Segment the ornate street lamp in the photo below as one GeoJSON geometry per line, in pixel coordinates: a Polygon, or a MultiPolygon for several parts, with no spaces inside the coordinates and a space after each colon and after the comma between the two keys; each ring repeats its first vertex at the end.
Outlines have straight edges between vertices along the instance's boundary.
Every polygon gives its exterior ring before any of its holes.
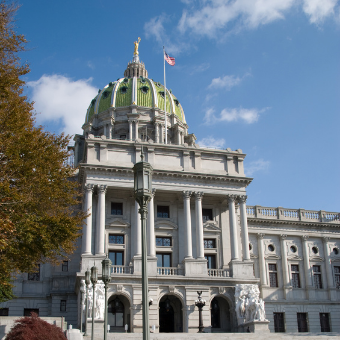
{"type": "Polygon", "coordinates": [[[90,277],[90,272],[88,269],[85,273],[85,277],[86,291],[86,296],[85,319],[85,329],[84,336],[87,336],[87,334],[88,326],[87,328],[88,322],[88,305],[89,293],[88,289],[91,282],[90,277]]]}
{"type": "Polygon", "coordinates": [[[146,220],[148,211],[146,206],[152,197],[152,173],[153,169],[151,165],[147,162],[143,162],[143,153],[141,156],[141,161],[135,164],[133,169],[134,171],[134,193],[135,199],[138,203],[140,207],[139,212],[141,216],[142,240],[142,304],[143,326],[143,340],[149,340],[150,338],[149,322],[148,289],[147,262],[147,255],[146,232],[146,220]]]}
{"type": "Polygon", "coordinates": [[[195,306],[197,306],[199,310],[199,333],[203,333],[203,328],[204,330],[203,323],[202,314],[202,310],[205,305],[206,301],[202,299],[201,294],[202,296],[202,291],[197,291],[198,296],[198,300],[195,301],[195,306]]]}
{"type": "Polygon", "coordinates": [[[102,262],[102,281],[104,282],[105,288],[105,300],[104,319],[104,340],[107,340],[107,321],[108,317],[107,312],[107,292],[108,284],[111,280],[111,260],[106,257],[102,262]]]}
{"type": "MultiPolygon", "coordinates": [[[[80,290],[80,296],[81,306],[80,323],[80,331],[82,334],[83,330],[83,299],[85,292],[85,287],[84,282],[81,281],[80,290]]],[[[85,296],[84,301],[86,298],[85,296]]]]}
{"type": "Polygon", "coordinates": [[[91,340],[94,340],[94,321],[95,303],[95,287],[98,280],[98,268],[95,266],[94,265],[91,269],[91,280],[93,287],[93,293],[92,310],[92,323],[91,336],[91,340]]]}

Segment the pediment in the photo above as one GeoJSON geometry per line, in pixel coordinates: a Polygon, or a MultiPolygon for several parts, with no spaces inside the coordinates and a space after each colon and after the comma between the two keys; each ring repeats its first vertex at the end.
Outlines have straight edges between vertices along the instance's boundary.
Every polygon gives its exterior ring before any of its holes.
{"type": "Polygon", "coordinates": [[[130,224],[122,219],[118,218],[114,218],[116,219],[110,219],[110,220],[106,222],[106,227],[122,227],[126,228],[130,227],[130,224]]]}
{"type": "Polygon", "coordinates": [[[300,261],[304,260],[300,257],[296,255],[290,255],[289,257],[288,255],[288,260],[294,260],[300,261]]]}
{"type": "Polygon", "coordinates": [[[281,259],[281,257],[277,255],[273,254],[268,254],[264,256],[266,257],[264,258],[269,259],[274,259],[272,260],[276,259],[274,260],[281,259]]]}
{"type": "Polygon", "coordinates": [[[212,222],[208,222],[204,223],[203,227],[204,231],[219,231],[219,232],[221,231],[219,227],[218,227],[216,222],[210,221],[212,222]]]}
{"type": "Polygon", "coordinates": [[[310,261],[317,262],[323,262],[324,260],[325,259],[319,256],[312,256],[311,258],[310,256],[310,261]]]}
{"type": "Polygon", "coordinates": [[[159,221],[155,222],[155,228],[158,229],[167,230],[171,230],[178,229],[178,226],[176,224],[169,220],[161,220],[163,221],[159,221]]]}

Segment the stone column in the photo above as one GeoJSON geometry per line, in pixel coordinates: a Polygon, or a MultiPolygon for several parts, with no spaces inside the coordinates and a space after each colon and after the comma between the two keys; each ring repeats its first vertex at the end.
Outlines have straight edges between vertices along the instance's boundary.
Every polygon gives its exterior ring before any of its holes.
{"type": "Polygon", "coordinates": [[[337,300],[336,299],[336,293],[334,285],[333,277],[332,272],[332,266],[331,262],[329,244],[328,246],[329,237],[323,237],[323,242],[324,254],[326,271],[327,279],[327,284],[329,295],[329,299],[333,301],[337,300]]]}
{"type": "Polygon", "coordinates": [[[92,253],[91,247],[92,249],[92,200],[94,184],[88,184],[86,185],[85,186],[85,194],[84,211],[88,214],[89,214],[86,218],[83,225],[82,247],[82,254],[87,255],[93,254],[92,253]]]}
{"type": "Polygon", "coordinates": [[[159,123],[155,123],[155,143],[160,143],[159,140],[159,123]]]}
{"type": "Polygon", "coordinates": [[[132,141],[132,122],[133,121],[129,120],[129,140],[132,141]]]}
{"type": "Polygon", "coordinates": [[[154,222],[154,201],[155,189],[153,189],[152,192],[152,197],[148,205],[148,217],[147,221],[148,245],[148,256],[156,257],[155,237],[154,222]]]}
{"type": "Polygon", "coordinates": [[[159,128],[160,130],[160,143],[163,144],[164,144],[164,130],[162,125],[160,124],[159,128]]]}
{"type": "Polygon", "coordinates": [[[196,192],[194,193],[195,197],[195,203],[196,223],[197,243],[197,258],[200,259],[204,259],[204,239],[203,226],[202,205],[202,200],[203,192],[196,192]]]}
{"type": "Polygon", "coordinates": [[[135,139],[136,141],[139,137],[138,131],[139,129],[139,124],[138,120],[135,120],[135,139]]]}
{"type": "Polygon", "coordinates": [[[186,240],[185,258],[192,258],[192,242],[191,223],[191,215],[190,202],[190,198],[192,193],[189,191],[183,191],[184,211],[185,232],[186,236],[186,240]]]}
{"type": "Polygon", "coordinates": [[[113,125],[111,121],[108,126],[109,128],[108,139],[112,139],[112,133],[113,125]]]}
{"type": "Polygon", "coordinates": [[[96,240],[96,249],[95,253],[99,255],[103,255],[104,253],[105,231],[105,194],[107,189],[107,185],[98,185],[98,203],[97,207],[96,240]]]}
{"type": "Polygon", "coordinates": [[[234,195],[230,195],[228,196],[229,210],[229,218],[230,226],[231,254],[231,260],[238,260],[239,258],[238,246],[237,231],[237,226],[235,208],[235,204],[236,196],[234,195]]]}
{"type": "Polygon", "coordinates": [[[178,145],[181,145],[181,134],[179,129],[177,132],[177,141],[178,145]]]}
{"type": "Polygon", "coordinates": [[[263,286],[267,286],[266,268],[264,255],[264,253],[265,255],[263,242],[264,234],[259,233],[257,234],[258,240],[258,249],[259,263],[260,277],[261,283],[261,287],[263,286]]]}
{"type": "Polygon", "coordinates": [[[247,221],[246,202],[247,196],[241,196],[239,197],[240,211],[241,231],[242,236],[243,256],[243,260],[245,261],[249,261],[250,259],[249,245],[248,226],[247,221]]]}
{"type": "Polygon", "coordinates": [[[283,286],[284,298],[286,299],[290,297],[289,294],[292,288],[290,279],[289,274],[288,268],[287,251],[287,246],[285,241],[287,237],[287,235],[280,235],[281,257],[282,268],[283,272],[283,286]]]}
{"type": "Polygon", "coordinates": [[[302,236],[303,250],[304,270],[305,274],[305,278],[307,295],[309,299],[314,299],[315,295],[315,291],[312,282],[312,269],[310,268],[309,255],[308,244],[307,242],[309,238],[309,236],[305,235],[302,236]]]}
{"type": "Polygon", "coordinates": [[[135,201],[135,229],[134,233],[135,241],[135,256],[141,256],[141,221],[139,211],[138,213],[139,208],[139,204],[135,201]]]}

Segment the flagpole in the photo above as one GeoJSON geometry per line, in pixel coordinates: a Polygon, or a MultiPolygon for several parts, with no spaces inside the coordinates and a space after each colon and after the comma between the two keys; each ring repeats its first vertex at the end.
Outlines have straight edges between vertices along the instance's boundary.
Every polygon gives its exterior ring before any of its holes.
{"type": "Polygon", "coordinates": [[[165,127],[165,144],[167,144],[167,122],[166,105],[166,80],[165,63],[165,50],[163,45],[163,50],[164,68],[164,109],[165,127]]]}

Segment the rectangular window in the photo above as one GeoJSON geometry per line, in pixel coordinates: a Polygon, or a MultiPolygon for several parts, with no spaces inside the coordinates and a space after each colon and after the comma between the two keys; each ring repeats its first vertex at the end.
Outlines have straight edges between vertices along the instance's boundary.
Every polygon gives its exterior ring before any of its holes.
{"type": "Polygon", "coordinates": [[[334,276],[336,288],[340,289],[340,266],[334,266],[334,276]]]}
{"type": "Polygon", "coordinates": [[[109,244],[124,244],[124,235],[114,235],[110,234],[109,237],[109,244]]]}
{"type": "Polygon", "coordinates": [[[66,312],[66,300],[60,300],[60,311],[62,312],[66,312]]]}
{"type": "Polygon", "coordinates": [[[167,247],[171,246],[171,238],[169,237],[156,237],[156,244],[157,248],[159,246],[167,246],[167,247]]]}
{"type": "Polygon", "coordinates": [[[111,215],[123,215],[123,203],[111,202],[111,215]]]}
{"type": "Polygon", "coordinates": [[[31,316],[31,313],[34,313],[38,315],[39,317],[39,309],[33,309],[25,308],[24,311],[24,316],[31,316]]]}
{"type": "Polygon", "coordinates": [[[214,239],[204,239],[204,248],[216,248],[216,240],[214,239]]]}
{"type": "Polygon", "coordinates": [[[216,269],[216,256],[214,255],[207,255],[209,254],[205,255],[205,259],[207,259],[207,268],[210,269],[216,269]]]}
{"type": "Polygon", "coordinates": [[[110,259],[113,266],[123,266],[124,264],[124,252],[122,251],[109,251],[109,259],[110,259]]]}
{"type": "Polygon", "coordinates": [[[330,330],[329,313],[320,313],[320,320],[321,332],[329,332],[332,330],[330,330]]]}
{"type": "Polygon", "coordinates": [[[8,316],[9,314],[9,308],[0,308],[0,316],[8,316]]]}
{"type": "Polygon", "coordinates": [[[298,333],[299,332],[308,332],[308,326],[307,317],[307,313],[297,313],[298,333]]]}
{"type": "Polygon", "coordinates": [[[62,272],[68,272],[68,261],[63,261],[62,264],[62,272]]]}
{"type": "Polygon", "coordinates": [[[167,253],[158,253],[156,254],[157,258],[157,267],[171,267],[171,254],[167,253]]]}
{"type": "Polygon", "coordinates": [[[162,206],[158,205],[157,208],[157,217],[160,218],[170,218],[169,207],[170,206],[162,206]]]}
{"type": "Polygon", "coordinates": [[[277,269],[276,264],[268,264],[269,271],[269,275],[270,287],[278,287],[277,273],[277,269]]]}
{"type": "Polygon", "coordinates": [[[314,287],[317,289],[322,289],[322,284],[321,271],[321,267],[318,265],[313,265],[313,275],[314,287]]]}
{"type": "Polygon", "coordinates": [[[285,332],[284,315],[284,313],[273,313],[274,315],[274,331],[277,332],[285,332]]]}
{"type": "Polygon", "coordinates": [[[202,211],[203,222],[210,221],[214,220],[213,219],[213,213],[212,209],[209,209],[203,208],[202,211]]]}
{"type": "Polygon", "coordinates": [[[28,280],[31,281],[40,281],[40,264],[38,264],[34,272],[28,273],[28,280]]]}
{"type": "Polygon", "coordinates": [[[300,284],[299,267],[298,265],[291,265],[292,279],[292,287],[295,288],[301,288],[300,284]]]}

